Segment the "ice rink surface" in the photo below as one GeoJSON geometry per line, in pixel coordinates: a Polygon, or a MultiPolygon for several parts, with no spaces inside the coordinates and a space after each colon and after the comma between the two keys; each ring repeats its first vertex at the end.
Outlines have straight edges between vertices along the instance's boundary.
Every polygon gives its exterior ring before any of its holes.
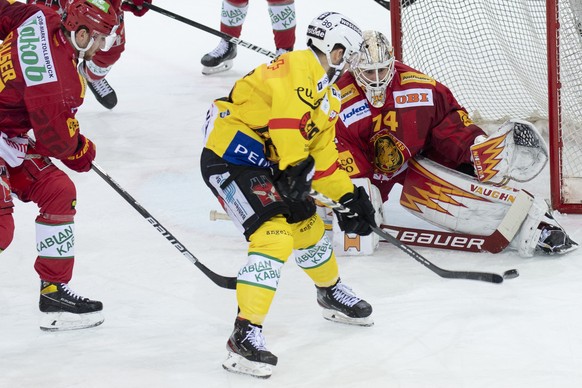
{"type": "MultiPolygon", "coordinates": [[[[106,322],[95,329],[56,333],[39,331],[38,277],[33,268],[35,252],[34,222],[36,206],[17,202],[15,212],[17,227],[14,243],[0,257],[0,388],[67,388],[304,387],[479,388],[483,387],[566,388],[582,387],[582,249],[563,257],[520,258],[516,253],[476,254],[418,248],[420,253],[442,268],[496,272],[517,268],[522,276],[498,285],[466,280],[447,280],[438,277],[395,247],[385,244],[371,257],[339,257],[342,280],[373,305],[375,325],[369,328],[340,325],[323,320],[315,298],[315,288],[293,261],[286,264],[264,331],[269,349],[280,358],[271,379],[263,381],[225,372],[221,367],[236,311],[235,292],[214,285],[94,172],[79,174],[67,170],[77,184],[76,265],[71,287],[79,294],[103,301],[106,322]]],[[[233,70],[210,77],[201,75],[200,58],[217,45],[219,38],[151,11],[142,18],[126,15],[128,41],[125,53],[107,78],[118,93],[119,105],[108,112],[89,94],[78,114],[82,132],[97,144],[97,163],[185,245],[203,263],[221,275],[234,276],[246,257],[246,242],[230,222],[210,222],[208,212],[220,206],[202,181],[199,169],[202,136],[200,129],[211,100],[227,95],[234,81],[268,58],[240,46],[233,70]]],[[[371,0],[296,0],[298,49],[305,48],[304,37],[308,21],[324,10],[346,13],[364,29],[379,29],[389,36],[389,13],[371,0]]],[[[221,0],[189,1],[155,0],[154,4],[218,29],[221,0]]],[[[252,0],[241,39],[274,51],[266,1],[252,0]]],[[[555,214],[575,241],[582,242],[582,216],[555,214]]],[[[527,187],[537,195],[548,197],[548,172],[527,187]]],[[[387,216],[397,219],[404,211],[395,203],[387,216]]]]}

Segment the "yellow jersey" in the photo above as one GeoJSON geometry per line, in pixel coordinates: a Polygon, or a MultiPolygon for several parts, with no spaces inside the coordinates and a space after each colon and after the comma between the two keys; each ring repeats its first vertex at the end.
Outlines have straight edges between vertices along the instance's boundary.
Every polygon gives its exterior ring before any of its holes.
{"type": "Polygon", "coordinates": [[[277,164],[281,170],[305,160],[309,154],[314,158],[316,171],[313,182],[313,188],[336,200],[348,192],[353,192],[353,186],[346,172],[339,168],[337,151],[335,143],[335,125],[341,105],[341,98],[338,89],[329,83],[329,79],[314,52],[308,49],[285,53],[268,64],[261,65],[236,82],[228,98],[215,100],[210,111],[210,116],[204,129],[205,146],[231,164],[264,168],[277,164]]]}

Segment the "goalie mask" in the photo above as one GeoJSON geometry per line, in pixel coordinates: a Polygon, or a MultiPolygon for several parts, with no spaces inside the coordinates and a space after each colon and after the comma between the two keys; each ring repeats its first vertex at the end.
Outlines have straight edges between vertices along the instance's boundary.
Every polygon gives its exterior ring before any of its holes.
{"type": "Polygon", "coordinates": [[[382,33],[375,31],[364,31],[363,36],[364,40],[359,50],[355,55],[351,63],[351,70],[358,84],[365,92],[367,99],[374,107],[379,108],[383,106],[386,100],[386,90],[394,76],[395,60],[392,47],[388,40],[382,33]]]}

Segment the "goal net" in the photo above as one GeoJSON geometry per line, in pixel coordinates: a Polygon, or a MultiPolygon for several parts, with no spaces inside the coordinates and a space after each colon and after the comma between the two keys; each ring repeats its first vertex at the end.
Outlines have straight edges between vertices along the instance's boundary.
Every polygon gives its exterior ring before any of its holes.
{"type": "Polygon", "coordinates": [[[502,122],[510,118],[517,118],[535,122],[547,131],[550,147],[550,175],[552,204],[555,209],[568,213],[582,213],[582,0],[393,0],[391,4],[392,38],[396,56],[407,64],[433,77],[450,88],[461,104],[467,109],[473,120],[482,125],[502,122]]]}

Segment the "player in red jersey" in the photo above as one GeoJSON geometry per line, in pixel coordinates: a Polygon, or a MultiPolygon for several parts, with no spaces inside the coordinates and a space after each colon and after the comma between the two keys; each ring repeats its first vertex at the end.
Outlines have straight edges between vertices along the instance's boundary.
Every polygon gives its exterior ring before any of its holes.
{"type": "Polygon", "coordinates": [[[39,307],[42,313],[41,329],[50,330],[73,329],[95,326],[103,322],[102,303],[78,296],[67,286],[72,277],[74,261],[74,222],[76,199],[76,189],[69,177],[52,163],[49,158],[59,159],[69,168],[78,172],[89,171],[96,152],[94,143],[80,133],[80,126],[74,115],[83,101],[85,85],[77,70],[78,57],[92,58],[106,43],[118,26],[118,16],[111,4],[103,0],[72,0],[67,3],[62,17],[50,8],[20,3],[13,0],[0,0],[0,83],[0,182],[2,189],[0,196],[0,252],[6,249],[12,241],[14,230],[12,193],[24,202],[34,202],[39,208],[39,214],[36,218],[36,244],[38,255],[34,266],[41,280],[41,291],[39,307]],[[28,138],[27,134],[32,129],[36,141],[28,138]]]}
{"type": "MultiPolygon", "coordinates": [[[[270,16],[276,51],[277,55],[293,50],[296,38],[295,34],[296,26],[296,17],[294,0],[267,0],[268,11],[270,16]]],[[[249,0],[222,0],[220,31],[232,37],[239,38],[247,15],[249,4],[249,0]]],[[[205,76],[229,70],[233,65],[233,60],[237,54],[237,45],[224,39],[221,39],[217,47],[210,52],[205,54],[201,60],[203,67],[202,72],[205,76]]]]}
{"type": "MultiPolygon", "coordinates": [[[[342,96],[342,108],[336,126],[337,144],[341,163],[352,178],[367,178],[380,190],[380,203],[385,201],[396,182],[403,185],[401,204],[418,216],[432,223],[453,231],[488,235],[494,231],[512,203],[519,190],[506,186],[493,190],[491,184],[504,185],[511,179],[522,182],[530,180],[540,172],[547,160],[547,146],[532,124],[517,120],[510,120],[489,136],[469,118],[467,111],[459,104],[449,89],[432,78],[396,60],[390,44],[384,35],[375,31],[365,31],[364,42],[351,67],[337,82],[342,96]],[[497,198],[488,198],[481,193],[491,193],[497,198]]],[[[531,256],[536,249],[548,253],[564,253],[577,246],[552,218],[544,201],[536,199],[527,217],[515,239],[515,247],[524,256],[531,256]]]]}
{"type": "MultiPolygon", "coordinates": [[[[127,11],[132,13],[137,16],[142,16],[147,12],[148,8],[143,6],[144,1],[151,4],[152,0],[136,0],[123,2],[120,0],[109,0],[105,3],[110,3],[119,17],[119,25],[111,36],[111,40],[105,48],[97,53],[91,58],[84,58],[85,60],[80,62],[79,71],[87,81],[89,88],[95,96],[98,101],[107,109],[113,109],[118,102],[116,93],[105,78],[113,66],[120,58],[125,48],[125,26],[123,18],[123,11],[127,11]]],[[[62,15],[65,7],[73,0],[25,0],[29,4],[37,4],[47,6],[52,8],[62,15]]]]}

